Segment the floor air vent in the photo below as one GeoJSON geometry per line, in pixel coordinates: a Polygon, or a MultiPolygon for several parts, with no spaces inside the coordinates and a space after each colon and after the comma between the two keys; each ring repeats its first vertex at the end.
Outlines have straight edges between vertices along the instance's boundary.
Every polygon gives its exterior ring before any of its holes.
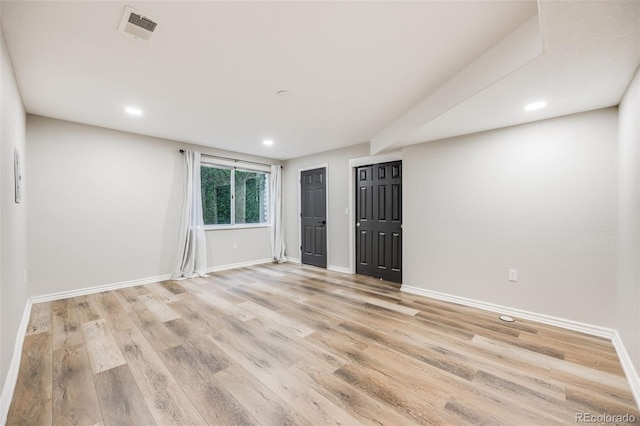
{"type": "Polygon", "coordinates": [[[161,22],[153,18],[151,18],[136,10],[126,6],[118,31],[130,35],[134,37],[148,42],[152,42],[156,35],[161,24],[161,22]]]}

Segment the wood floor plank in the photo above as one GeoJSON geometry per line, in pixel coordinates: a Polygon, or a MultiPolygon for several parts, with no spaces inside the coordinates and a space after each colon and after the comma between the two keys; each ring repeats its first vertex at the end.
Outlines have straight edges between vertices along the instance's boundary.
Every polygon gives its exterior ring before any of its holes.
{"type": "Polygon", "coordinates": [[[7,418],[7,425],[47,425],[52,424],[52,337],[50,332],[27,335],[24,340],[20,370],[15,388],[11,406],[7,418]]]}
{"type": "Polygon", "coordinates": [[[244,407],[248,411],[264,426],[277,425],[307,425],[311,426],[311,424],[299,415],[274,393],[260,382],[252,378],[252,376],[239,366],[234,366],[215,374],[221,383],[244,407]]]}
{"type": "Polygon", "coordinates": [[[115,340],[104,319],[89,322],[82,324],[82,328],[93,373],[96,374],[121,365],[125,364],[125,360],[115,340]]]}
{"type": "Polygon", "coordinates": [[[493,389],[507,395],[511,400],[518,401],[537,411],[541,416],[543,412],[550,415],[559,422],[557,423],[572,421],[574,417],[571,413],[564,399],[559,399],[545,393],[539,392],[484,371],[479,371],[474,380],[474,382],[493,389]]]}
{"type": "Polygon", "coordinates": [[[255,314],[241,306],[230,301],[226,298],[224,293],[213,293],[190,281],[185,281],[182,285],[208,305],[227,312],[235,316],[242,321],[247,321],[256,318],[255,314]]]}
{"type": "Polygon", "coordinates": [[[171,424],[202,425],[206,423],[162,361],[159,355],[146,340],[137,328],[126,330],[118,330],[114,333],[132,374],[151,413],[156,423],[160,425],[171,424]]]}
{"type": "Polygon", "coordinates": [[[414,328],[421,332],[427,327],[430,333],[436,333],[447,339],[459,339],[469,341],[475,336],[472,333],[447,326],[439,322],[430,320],[426,320],[417,316],[410,316],[393,311],[387,310],[374,305],[360,305],[349,299],[338,297],[334,297],[328,298],[324,296],[316,296],[306,302],[307,304],[331,314],[343,320],[347,320],[362,324],[374,328],[380,328],[387,329],[391,326],[403,329],[404,327],[414,328]]]}
{"type": "Polygon", "coordinates": [[[99,398],[105,426],[111,425],[115,426],[126,425],[152,425],[156,424],[143,398],[127,364],[104,371],[95,375],[95,384],[99,398]]]}
{"type": "Polygon", "coordinates": [[[65,299],[52,302],[53,315],[52,320],[53,351],[65,347],[72,347],[84,343],[81,327],[77,315],[77,309],[75,303],[70,299],[65,299]]]}
{"type": "Polygon", "coordinates": [[[123,306],[113,292],[103,292],[88,296],[87,299],[95,308],[103,319],[108,323],[110,329],[116,329],[118,330],[129,329],[134,326],[129,315],[127,313],[123,306]]]}
{"type": "Polygon", "coordinates": [[[628,384],[625,378],[605,372],[590,368],[582,367],[572,363],[564,361],[538,353],[530,351],[501,342],[493,341],[480,336],[475,336],[472,342],[495,352],[506,353],[515,357],[527,360],[534,364],[536,363],[547,366],[548,368],[555,369],[580,376],[603,384],[617,387],[621,389],[627,389],[628,384]]]}
{"type": "Polygon", "coordinates": [[[256,317],[253,321],[246,323],[247,329],[253,331],[254,335],[258,336],[265,341],[264,344],[273,345],[278,345],[283,348],[295,348],[295,353],[292,359],[312,359],[320,361],[327,365],[329,370],[334,371],[346,362],[346,358],[326,350],[309,340],[298,336],[285,327],[279,325],[256,317]]]}
{"type": "Polygon", "coordinates": [[[134,310],[135,305],[138,301],[138,294],[131,289],[133,288],[122,288],[124,289],[119,289],[112,292],[113,296],[118,300],[125,311],[129,313],[134,310]]]}
{"type": "MultiPolygon", "coordinates": [[[[255,418],[245,409],[219,381],[214,374],[220,370],[221,363],[213,362],[214,369],[201,359],[202,355],[187,344],[187,346],[180,345],[162,352],[164,363],[176,378],[187,395],[209,424],[222,425],[248,425],[259,424],[255,418]]],[[[180,320],[175,320],[173,324],[178,324],[180,320]]]]}
{"type": "Polygon", "coordinates": [[[258,316],[270,320],[283,326],[289,329],[297,335],[303,337],[304,337],[316,331],[291,318],[269,309],[250,301],[246,301],[239,305],[253,312],[258,316]]]}
{"type": "Polygon", "coordinates": [[[362,367],[355,363],[348,363],[333,374],[351,384],[373,398],[385,403],[402,415],[419,424],[463,424],[444,410],[444,401],[441,406],[437,399],[435,403],[431,400],[424,398],[412,387],[405,389],[388,380],[384,374],[362,367]]]}
{"type": "Polygon", "coordinates": [[[161,322],[173,320],[179,318],[180,316],[164,303],[158,301],[155,295],[150,294],[138,296],[138,299],[144,303],[150,311],[156,315],[161,322]]]}
{"type": "Polygon", "coordinates": [[[584,410],[585,412],[604,413],[612,415],[623,415],[628,414],[634,416],[640,423],[640,410],[633,404],[622,403],[617,399],[608,397],[607,395],[595,394],[593,392],[585,391],[573,386],[567,386],[566,399],[577,410],[584,410]]]}
{"type": "Polygon", "coordinates": [[[102,417],[91,368],[84,344],[80,344],[74,346],[67,344],[53,352],[53,419],[55,424],[79,424],[93,425],[102,421],[102,417]]]}
{"type": "Polygon", "coordinates": [[[93,297],[89,296],[79,296],[71,299],[76,305],[76,309],[78,320],[81,324],[88,322],[95,321],[102,318],[102,316],[99,310],[93,297]]]}
{"type": "Polygon", "coordinates": [[[279,286],[266,286],[259,282],[250,282],[245,284],[245,285],[253,287],[262,292],[271,295],[272,297],[282,301],[293,300],[297,302],[304,302],[310,297],[308,293],[300,290],[294,286],[281,287],[279,286]]]}
{"type": "Polygon", "coordinates": [[[590,392],[594,394],[604,396],[618,400],[621,405],[628,405],[635,406],[635,401],[632,396],[625,390],[627,389],[601,383],[563,371],[551,370],[549,373],[549,377],[553,380],[562,383],[567,383],[567,385],[580,390],[581,391],[590,392]]]}
{"type": "Polygon", "coordinates": [[[472,380],[478,372],[477,368],[470,362],[463,358],[452,357],[450,352],[444,354],[436,349],[431,348],[425,345],[420,346],[398,339],[394,336],[388,335],[358,324],[346,322],[339,325],[339,329],[358,338],[363,338],[382,345],[391,348],[448,373],[455,375],[467,380],[472,380]]]}
{"type": "Polygon", "coordinates": [[[52,316],[52,302],[43,302],[39,303],[32,304],[30,319],[27,327],[26,336],[39,333],[48,332],[51,330],[52,316]]]}
{"type": "Polygon", "coordinates": [[[441,341],[425,335],[420,335],[407,331],[392,330],[391,335],[410,345],[417,345],[431,349],[455,363],[462,362],[478,370],[491,371],[498,376],[540,392],[552,395],[558,398],[563,398],[565,394],[565,387],[563,383],[550,377],[548,369],[529,365],[523,362],[502,357],[495,357],[493,353],[474,347],[466,346],[460,342],[448,341],[447,346],[441,341]]]}
{"type": "MultiPolygon", "coordinates": [[[[219,371],[229,367],[234,363],[223,350],[216,345],[212,340],[203,335],[197,336],[191,335],[185,338],[180,345],[163,351],[163,353],[171,353],[173,359],[179,359],[176,355],[181,354],[190,360],[190,367],[200,372],[201,375],[212,375],[219,371]]],[[[178,321],[172,321],[167,325],[174,330],[178,330],[178,321]]]]}
{"type": "MultiPolygon", "coordinates": [[[[594,367],[600,370],[608,372],[612,374],[623,376],[624,372],[616,353],[601,351],[593,351],[584,346],[575,344],[568,341],[554,340],[553,347],[561,351],[565,354],[564,359],[570,362],[588,367],[594,367]]],[[[519,337],[524,342],[535,344],[539,337],[531,335],[525,334],[519,337]]]]}
{"type": "Polygon", "coordinates": [[[129,313],[129,317],[135,325],[142,333],[150,344],[153,346],[156,351],[160,352],[183,343],[182,340],[177,337],[167,328],[166,323],[161,322],[158,317],[149,311],[146,305],[140,301],[136,301],[136,303],[132,305],[133,309],[129,313]]]}
{"type": "Polygon", "coordinates": [[[218,312],[202,311],[189,305],[188,301],[183,300],[172,303],[172,308],[181,315],[180,319],[175,320],[164,323],[167,328],[179,339],[183,339],[190,335],[204,336],[208,335],[216,330],[218,322],[223,315],[218,312]],[[176,329],[175,324],[182,325],[176,329]]]}
{"type": "Polygon", "coordinates": [[[401,292],[398,284],[358,275],[343,274],[298,264],[267,264],[215,273],[207,277],[155,283],[34,305],[29,324],[14,396],[9,412],[9,425],[90,424],[95,425],[146,424],[277,425],[283,424],[398,425],[436,424],[451,425],[541,425],[574,424],[578,413],[640,416],[613,344],[608,340],[517,318],[513,324],[499,321],[495,313],[401,292]]]}
{"type": "MultiPolygon", "coordinates": [[[[337,324],[340,320],[323,310],[314,307],[306,303],[311,297],[317,298],[317,295],[312,296],[300,297],[295,296],[296,286],[281,286],[283,287],[266,286],[260,283],[253,284],[245,285],[253,288],[263,294],[269,297],[271,303],[277,307],[277,312],[287,318],[312,330],[330,329],[337,324]],[[293,293],[292,297],[282,297],[288,293],[293,293]]],[[[288,327],[290,323],[281,323],[288,327]]],[[[300,336],[304,337],[304,333],[298,333],[300,336]]]]}
{"type": "Polygon", "coordinates": [[[167,303],[175,301],[180,299],[181,295],[174,293],[165,287],[160,283],[153,283],[145,286],[149,291],[159,297],[162,302],[167,303]]]}
{"type": "Polygon", "coordinates": [[[415,309],[404,306],[399,304],[393,303],[373,297],[369,296],[356,295],[344,290],[339,289],[333,291],[334,294],[338,294],[345,297],[355,300],[361,303],[367,303],[375,305],[380,307],[412,316],[420,312],[420,311],[415,309]]]}
{"type": "Polygon", "coordinates": [[[221,310],[212,307],[208,305],[195,295],[188,294],[182,297],[180,300],[170,303],[171,308],[180,315],[180,317],[194,323],[199,328],[209,328],[218,321],[218,319],[228,314],[221,310]]]}
{"type": "Polygon", "coordinates": [[[265,294],[253,288],[245,286],[243,282],[231,287],[227,287],[227,292],[238,296],[244,299],[244,303],[250,302],[270,311],[278,311],[281,307],[277,300],[269,297],[265,294]]]}
{"type": "Polygon", "coordinates": [[[357,421],[338,406],[323,396],[314,389],[307,388],[305,384],[286,370],[274,363],[263,362],[257,363],[251,356],[224,342],[222,347],[230,357],[255,378],[272,391],[308,421],[316,425],[346,425],[358,423],[357,421]]]}
{"type": "Polygon", "coordinates": [[[162,281],[164,282],[160,282],[160,285],[174,294],[177,295],[184,293],[187,291],[181,284],[175,281],[162,281]]]}
{"type": "MultiPolygon", "coordinates": [[[[481,388],[472,382],[477,374],[470,376],[455,374],[455,369],[443,367],[415,348],[410,342],[406,342],[407,348],[401,343],[384,342],[379,338],[370,342],[360,335],[348,332],[342,334],[337,331],[312,336],[308,339],[314,339],[341,353],[348,353],[354,366],[367,368],[371,374],[381,373],[389,383],[396,382],[410,384],[411,388],[408,392],[415,395],[421,395],[422,400],[434,402],[439,401],[447,411],[451,409],[451,396],[453,395],[476,407],[485,407],[477,410],[475,414],[485,419],[493,419],[505,423],[514,422],[518,424],[543,423],[552,424],[562,422],[558,418],[539,411],[531,411],[528,406],[506,398],[488,388],[481,388]],[[438,382],[438,387],[430,386],[432,382],[438,382]],[[486,404],[485,401],[492,401],[494,405],[486,404]],[[364,343],[369,342],[369,346],[364,343]]],[[[459,423],[451,418],[448,422],[459,423]]],[[[456,410],[455,414],[462,414],[456,410]]],[[[440,411],[432,409],[428,411],[440,411]]]]}
{"type": "Polygon", "coordinates": [[[245,297],[235,294],[231,291],[237,283],[216,279],[219,277],[213,277],[209,278],[202,278],[190,280],[199,285],[202,289],[210,292],[214,294],[224,296],[224,299],[232,303],[239,304],[247,300],[245,297]]]}
{"type": "Polygon", "coordinates": [[[340,407],[363,424],[372,425],[415,425],[416,423],[398,413],[389,405],[373,398],[333,374],[329,374],[305,367],[300,364],[296,364],[288,369],[293,375],[317,391],[340,407]]]}
{"type": "Polygon", "coordinates": [[[232,317],[223,317],[218,320],[219,327],[212,331],[209,335],[219,347],[224,348],[231,346],[239,351],[252,358],[254,362],[260,365],[267,365],[275,363],[285,368],[297,362],[302,356],[301,350],[294,346],[285,345],[282,338],[271,338],[261,335],[250,328],[243,326],[246,324],[232,317]]]}

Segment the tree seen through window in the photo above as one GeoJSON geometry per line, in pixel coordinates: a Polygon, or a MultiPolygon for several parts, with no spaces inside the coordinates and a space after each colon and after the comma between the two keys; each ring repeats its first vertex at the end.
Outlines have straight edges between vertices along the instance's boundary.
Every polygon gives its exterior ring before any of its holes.
{"type": "Polygon", "coordinates": [[[204,223],[211,225],[234,224],[253,224],[268,223],[268,177],[267,173],[202,165],[201,170],[201,184],[203,208],[204,223]],[[232,185],[234,189],[232,198],[232,185]]]}

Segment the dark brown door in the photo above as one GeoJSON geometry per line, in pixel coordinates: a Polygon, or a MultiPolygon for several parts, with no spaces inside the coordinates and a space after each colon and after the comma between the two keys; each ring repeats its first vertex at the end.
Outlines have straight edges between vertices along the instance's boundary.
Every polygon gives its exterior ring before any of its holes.
{"type": "Polygon", "coordinates": [[[302,263],[326,268],[327,262],[326,207],[326,171],[325,167],[301,172],[301,241],[302,263]]]}
{"type": "Polygon", "coordinates": [[[356,273],[402,283],[402,165],[400,161],[361,167],[356,169],[356,273]]]}

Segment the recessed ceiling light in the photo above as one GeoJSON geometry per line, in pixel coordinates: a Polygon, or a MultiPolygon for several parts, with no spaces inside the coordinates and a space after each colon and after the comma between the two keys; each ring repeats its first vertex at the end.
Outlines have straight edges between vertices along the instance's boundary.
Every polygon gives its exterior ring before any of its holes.
{"type": "Polygon", "coordinates": [[[534,102],[529,104],[524,107],[524,110],[528,111],[532,111],[540,109],[545,107],[547,103],[543,101],[537,101],[539,102],[534,102]]]}
{"type": "Polygon", "coordinates": [[[263,144],[266,146],[272,146],[273,144],[273,140],[268,139],[264,139],[266,140],[263,140],[263,144]]]}
{"type": "Polygon", "coordinates": [[[144,113],[143,112],[141,109],[134,107],[126,107],[124,111],[131,115],[140,116],[144,113]]]}

